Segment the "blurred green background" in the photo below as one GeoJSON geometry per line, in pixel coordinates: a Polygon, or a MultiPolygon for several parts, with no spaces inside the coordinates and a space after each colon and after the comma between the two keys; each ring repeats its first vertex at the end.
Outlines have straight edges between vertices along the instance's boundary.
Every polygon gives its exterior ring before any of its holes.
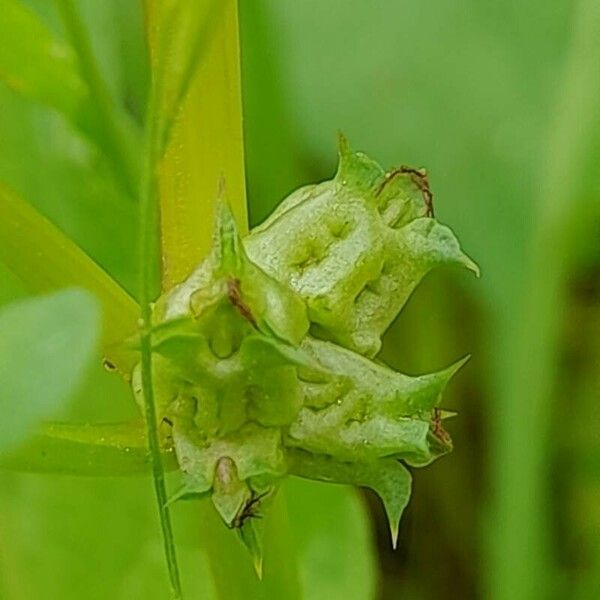
{"type": "MultiPolygon", "coordinates": [[[[460,412],[450,425],[455,453],[415,475],[414,494],[402,522],[399,549],[392,553],[381,508],[371,495],[363,495],[372,517],[364,524],[357,504],[339,505],[338,512],[321,512],[326,486],[290,487],[289,514],[301,522],[298,546],[313,583],[305,584],[306,598],[387,599],[493,598],[497,599],[600,598],[600,168],[600,4],[596,1],[371,0],[241,0],[241,34],[249,206],[252,223],[257,223],[296,186],[332,176],[336,162],[336,131],[342,129],[355,149],[364,150],[387,167],[405,163],[428,168],[437,218],[455,230],[465,250],[479,262],[483,275],[478,281],[457,270],[437,271],[424,281],[387,335],[383,358],[407,373],[429,372],[470,352],[472,359],[449,388],[445,405],[460,412]],[[338,531],[346,518],[363,523],[354,531],[338,531]]],[[[160,541],[149,483],[144,480],[90,480],[0,473],[0,599],[53,598],[165,598],[160,541]]],[[[136,207],[119,190],[106,162],[58,113],[25,100],[0,84],[0,179],[37,207],[130,290],[135,290],[136,207]]],[[[141,6],[136,0],[79,0],[96,52],[114,98],[140,122],[148,83],[141,6]]],[[[73,404],[72,419],[114,419],[132,413],[128,390],[98,366],[73,404]]],[[[178,525],[189,598],[205,598],[211,593],[202,551],[183,517],[178,525]]],[[[0,301],[5,302],[25,294],[19,282],[0,264],[0,301]]],[[[58,36],[64,35],[53,2],[27,0],[58,36]]]]}

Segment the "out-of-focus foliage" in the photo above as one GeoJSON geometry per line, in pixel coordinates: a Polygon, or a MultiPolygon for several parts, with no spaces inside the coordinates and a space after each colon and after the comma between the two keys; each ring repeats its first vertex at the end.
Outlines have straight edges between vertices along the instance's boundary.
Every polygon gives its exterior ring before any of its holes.
{"type": "MultiPolygon", "coordinates": [[[[1,504],[0,597],[13,599],[45,597],[134,598],[146,581],[158,599],[167,593],[166,582],[157,575],[163,565],[149,480],[143,479],[91,480],[57,477],[1,474],[1,504]]],[[[0,180],[12,188],[60,227],[127,288],[135,289],[135,206],[122,191],[109,160],[88,137],[82,137],[60,113],[23,98],[8,86],[0,85],[0,180]]],[[[103,73],[115,98],[134,115],[139,115],[144,96],[145,64],[141,13],[137,2],[85,2],[77,3],[83,11],[103,73]]],[[[99,354],[64,418],[75,422],[123,420],[136,414],[129,392],[119,379],[103,370],[99,354]]],[[[56,6],[48,1],[27,2],[57,38],[66,42],[56,6]]],[[[3,302],[26,291],[21,282],[3,267],[1,287],[3,302]]],[[[202,565],[202,555],[193,550],[188,555],[198,565],[202,565]]],[[[207,586],[201,579],[190,586],[191,591],[207,586]]]]}
{"type": "Polygon", "coordinates": [[[70,45],[56,38],[34,11],[18,0],[2,0],[2,16],[0,33],[3,39],[0,57],[0,72],[3,81],[17,92],[59,110],[76,123],[79,111],[89,93],[79,73],[76,55],[70,45]]]}
{"type": "Polygon", "coordinates": [[[68,286],[79,286],[88,290],[101,301],[103,310],[102,335],[103,350],[121,340],[125,331],[132,332],[135,328],[135,321],[139,313],[138,305],[115,281],[74,243],[26,201],[11,190],[0,185],[0,262],[12,272],[13,279],[17,279],[22,287],[32,293],[41,293],[68,286]]]}
{"type": "MultiPolygon", "coordinates": [[[[375,560],[366,550],[371,536],[355,498],[333,487],[289,487],[287,503],[301,564],[298,576],[306,598],[517,598],[596,598],[600,583],[600,456],[598,400],[600,393],[600,270],[600,178],[598,8],[593,0],[462,2],[403,0],[241,0],[246,144],[251,217],[256,224],[298,184],[331,177],[336,130],[342,129],[358,148],[381,158],[386,167],[404,163],[428,168],[437,218],[452,225],[483,271],[477,286],[457,270],[429,276],[383,343],[385,360],[407,372],[432,371],[469,351],[474,358],[458,377],[449,399],[461,416],[450,424],[456,447],[451,459],[416,474],[413,499],[400,532],[400,549],[391,554],[386,522],[376,521],[380,552],[375,560]],[[525,327],[523,305],[548,284],[539,274],[555,279],[535,304],[543,329],[525,327]],[[548,229],[547,211],[557,200],[573,210],[548,229]],[[540,263],[539,248],[551,250],[552,262],[540,263]],[[555,243],[565,264],[554,267],[555,243]],[[544,402],[529,403],[529,390],[544,402]],[[525,365],[517,379],[514,360],[525,365]]],[[[0,474],[0,597],[15,600],[35,598],[164,598],[167,593],[150,483],[147,479],[89,480],[0,474]]],[[[63,105],[44,106],[0,83],[0,179],[67,233],[127,289],[135,290],[135,207],[108,151],[64,116],[63,105]]],[[[127,131],[134,130],[144,111],[147,83],[142,12],[138,0],[75,1],[80,9],[112,101],[127,114],[127,131]]],[[[129,393],[117,378],[101,369],[100,357],[68,409],[71,420],[125,420],[135,413],[129,393]]],[[[227,548],[225,540],[197,540],[198,515],[191,503],[175,513],[188,597],[209,597],[214,592],[203,543],[227,548]]],[[[54,2],[27,0],[26,4],[61,44],[70,44],[54,2]]],[[[0,264],[0,300],[4,303],[27,293],[18,278],[0,264]]],[[[257,597],[250,565],[239,563],[239,577],[229,585],[249,585],[248,597],[257,597]]]]}
{"type": "MultiPolygon", "coordinates": [[[[2,144],[0,166],[0,181],[12,188],[60,227],[128,289],[133,290],[135,286],[134,272],[136,239],[134,205],[123,192],[109,160],[87,136],[82,137],[61,114],[25,99],[8,86],[1,85],[0,96],[3,109],[0,116],[0,137],[2,144]]],[[[100,4],[87,0],[79,3],[92,37],[94,51],[98,57],[101,70],[113,94],[127,107],[136,106],[143,93],[146,74],[143,61],[143,42],[140,11],[122,6],[136,2],[108,2],[100,4]],[[135,91],[128,90],[134,81],[135,91]]],[[[53,2],[38,1],[24,3],[35,9],[36,16],[58,36],[61,29],[61,21],[53,2]]],[[[9,52],[7,45],[2,52],[9,52]]]]}
{"type": "MultiPolygon", "coordinates": [[[[324,486],[317,483],[298,480],[291,480],[285,484],[289,514],[294,516],[301,525],[293,528],[293,540],[300,560],[299,577],[302,597],[308,600],[326,600],[338,596],[351,600],[361,600],[374,597],[377,588],[378,570],[376,558],[372,553],[364,551],[371,545],[371,532],[365,521],[360,509],[352,494],[339,494],[335,486],[324,486]],[[335,519],[329,511],[318,510],[323,503],[336,505],[335,519]],[[357,526],[346,528],[338,526],[344,522],[354,522],[357,526]],[[359,561],[359,553],[364,553],[359,561]],[[353,567],[350,571],[348,565],[353,567]]],[[[386,544],[389,544],[389,534],[386,530],[386,544]]]]}
{"type": "Polygon", "coordinates": [[[35,427],[45,419],[56,418],[60,410],[81,382],[94,354],[100,326],[99,311],[96,300],[89,294],[81,290],[71,289],[43,297],[16,301],[0,310],[0,328],[2,335],[0,342],[0,409],[4,415],[0,447],[1,452],[11,449],[35,432],[35,427]]]}
{"type": "Polygon", "coordinates": [[[386,339],[383,356],[393,364],[416,372],[437,367],[454,355],[472,351],[474,359],[458,379],[453,405],[461,414],[450,427],[457,442],[453,459],[415,478],[415,500],[401,534],[401,552],[391,556],[383,545],[384,597],[438,598],[447,596],[511,598],[570,597],[569,582],[578,582],[577,597],[592,597],[597,590],[598,543],[597,474],[575,475],[569,465],[590,462],[595,442],[583,441],[583,431],[598,425],[596,402],[600,378],[598,349],[584,342],[598,313],[598,287],[588,284],[582,301],[579,281],[595,281],[600,252],[598,145],[599,25],[597,4],[589,1],[529,2],[506,0],[489,5],[474,0],[460,3],[409,0],[368,2],[263,0],[257,3],[242,2],[249,181],[251,216],[260,222],[284,191],[305,180],[329,177],[335,165],[328,158],[335,128],[341,129],[363,150],[381,157],[385,165],[407,164],[428,167],[437,218],[452,223],[465,247],[477,258],[483,272],[481,287],[456,274],[433,275],[426,281],[386,339]],[[547,224],[548,206],[567,206],[558,223],[547,224]],[[515,360],[531,365],[530,382],[515,367],[515,360]],[[540,248],[554,248],[545,264],[534,257],[540,248]],[[566,550],[564,542],[575,538],[580,542],[576,553],[566,550]],[[536,298],[536,310],[523,308],[529,297],[536,298]],[[537,296],[532,286],[554,290],[537,296]],[[567,444],[563,431],[567,422],[572,433],[567,444]],[[558,252],[566,264],[560,267],[553,258],[558,252]],[[571,386],[582,377],[577,396],[571,386]]]}
{"type": "MultiPolygon", "coordinates": [[[[78,481],[2,474],[2,507],[9,520],[1,525],[3,541],[0,556],[0,593],[8,598],[52,597],[129,598],[139,596],[164,598],[167,590],[162,574],[161,545],[156,521],[148,502],[152,489],[147,479],[78,481]],[[69,568],[60,579],[52,576],[66,564],[69,568]],[[26,567],[29,577],[23,586],[20,574],[26,567]],[[108,518],[116,505],[120,512],[116,519],[108,518]],[[68,514],[69,523],[64,525],[59,517],[68,514]]],[[[11,188],[10,198],[24,197],[73,239],[128,290],[135,290],[136,209],[123,188],[115,164],[93,135],[82,136],[59,114],[17,94],[13,88],[0,86],[3,109],[1,117],[0,181],[11,188]]],[[[179,508],[175,516],[178,540],[182,540],[183,585],[190,597],[212,597],[214,576],[223,597],[271,598],[280,595],[279,589],[297,589],[297,575],[291,536],[303,530],[302,520],[293,518],[266,525],[267,547],[264,570],[270,574],[261,586],[237,541],[229,538],[226,530],[196,507],[194,511],[179,508]],[[210,557],[210,568],[205,559],[207,550],[210,557]]],[[[79,36],[82,27],[90,33],[93,53],[99,64],[88,64],[87,75],[100,76],[118,110],[125,110],[135,122],[144,111],[146,64],[141,10],[138,1],[97,3],[87,0],[80,2],[60,2],[62,9],[80,8],[83,21],[75,24],[79,36]]],[[[335,550],[349,557],[357,539],[364,550],[354,561],[339,561],[329,573],[331,585],[349,585],[358,590],[372,588],[373,577],[370,530],[357,495],[338,486],[317,502],[322,514],[331,516],[323,534],[330,540],[339,538],[335,550]],[[340,525],[349,533],[345,538],[336,534],[340,525]],[[337,510],[342,503],[347,510],[337,510]]],[[[65,418],[71,422],[124,421],[134,415],[130,394],[118,378],[104,371],[97,355],[95,367],[65,418]]],[[[73,36],[72,12],[69,32],[65,32],[55,5],[40,1],[24,2],[63,42],[73,36]]],[[[27,293],[19,275],[2,265],[0,295],[3,302],[27,293]]],[[[68,428],[46,432],[68,444],[84,441],[85,432],[68,428]]],[[[30,224],[51,242],[60,238],[41,221],[31,220],[30,224]]],[[[320,567],[307,558],[303,576],[313,581],[312,570],[320,567]]],[[[70,447],[52,446],[51,461],[70,447]]],[[[29,245],[26,258],[36,253],[37,236],[29,245]]],[[[37,449],[35,439],[24,454],[28,460],[37,449]]],[[[56,285],[49,268],[47,279],[37,278],[42,282],[56,285]]],[[[85,285],[94,281],[94,274],[87,271],[85,285]]],[[[76,257],[77,272],[87,265],[76,257]]],[[[27,261],[16,261],[10,266],[20,269],[27,261]]],[[[124,450],[135,448],[128,439],[124,450]]],[[[106,441],[115,433],[107,431],[106,441]]],[[[177,149],[181,141],[175,134],[177,149]]],[[[68,264],[62,274],[70,273],[68,264]]]]}

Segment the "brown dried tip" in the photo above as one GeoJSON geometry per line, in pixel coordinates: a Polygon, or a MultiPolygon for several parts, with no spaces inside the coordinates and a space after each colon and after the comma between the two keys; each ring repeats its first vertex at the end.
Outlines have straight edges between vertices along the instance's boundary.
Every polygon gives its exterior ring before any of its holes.
{"type": "Polygon", "coordinates": [[[251,311],[247,304],[245,304],[241,297],[240,288],[240,279],[232,278],[227,281],[227,292],[228,298],[232,305],[237,309],[239,313],[255,327],[257,327],[257,324],[251,311]]]}
{"type": "Polygon", "coordinates": [[[444,428],[442,422],[441,414],[441,410],[436,406],[433,410],[433,414],[431,424],[431,431],[436,438],[445,446],[451,446],[452,442],[451,436],[444,428]]]}
{"type": "Polygon", "coordinates": [[[433,195],[430,189],[429,184],[428,177],[426,169],[422,168],[419,169],[403,165],[386,173],[383,181],[380,185],[376,192],[377,196],[381,194],[387,185],[395,178],[401,175],[409,175],[412,181],[422,193],[426,209],[426,216],[430,217],[434,217],[433,200],[433,195]]]}

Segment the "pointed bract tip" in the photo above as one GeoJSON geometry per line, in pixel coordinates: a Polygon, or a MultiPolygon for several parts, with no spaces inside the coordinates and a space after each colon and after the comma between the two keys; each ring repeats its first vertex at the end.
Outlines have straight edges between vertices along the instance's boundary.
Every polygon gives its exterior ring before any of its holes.
{"type": "Polygon", "coordinates": [[[249,520],[240,528],[238,530],[239,537],[251,556],[255,572],[258,578],[262,580],[263,570],[262,534],[262,530],[259,531],[253,522],[249,520]]]}
{"type": "Polygon", "coordinates": [[[183,485],[169,498],[168,498],[164,505],[164,508],[169,508],[175,503],[186,498],[190,493],[190,491],[187,486],[183,485]]]}
{"type": "Polygon", "coordinates": [[[218,181],[217,194],[217,198],[220,202],[225,200],[226,186],[226,182],[225,177],[223,173],[221,173],[221,174],[218,181]]]}
{"type": "Polygon", "coordinates": [[[439,378],[441,382],[440,394],[437,400],[436,405],[441,401],[441,394],[449,382],[460,369],[468,362],[472,355],[466,355],[449,366],[437,372],[432,374],[431,377],[435,378],[439,378]]]}
{"type": "Polygon", "coordinates": [[[218,261],[222,269],[227,270],[235,270],[238,265],[238,259],[240,252],[240,241],[236,221],[229,205],[225,200],[219,199],[216,204],[215,213],[214,245],[215,249],[218,253],[218,261]]]}
{"type": "Polygon", "coordinates": [[[411,494],[412,480],[410,472],[400,463],[396,461],[387,461],[378,476],[379,482],[370,486],[379,496],[383,503],[390,530],[392,547],[396,549],[398,544],[399,530],[402,515],[408,503],[411,494]]]}
{"type": "Polygon", "coordinates": [[[237,226],[230,205],[224,198],[220,196],[217,199],[215,210],[215,226],[218,232],[224,229],[237,229],[237,226]]]}
{"type": "Polygon", "coordinates": [[[473,272],[477,278],[480,278],[481,274],[479,266],[469,257],[465,254],[464,257],[463,263],[467,269],[473,272]]]}
{"type": "Polygon", "coordinates": [[[263,560],[262,556],[256,556],[258,557],[254,557],[253,563],[256,574],[259,580],[262,580],[263,576],[263,560]]]}
{"type": "Polygon", "coordinates": [[[334,178],[338,183],[351,189],[359,190],[366,201],[375,202],[376,191],[383,176],[384,172],[380,165],[365,154],[361,152],[352,151],[346,138],[340,131],[338,139],[338,153],[339,157],[337,171],[334,178]]]}
{"type": "Polygon", "coordinates": [[[440,410],[439,414],[440,418],[442,421],[456,417],[459,414],[458,411],[448,410],[440,410]]]}
{"type": "Polygon", "coordinates": [[[348,140],[344,133],[340,129],[338,132],[338,152],[341,158],[342,157],[351,153],[351,151],[348,140]]]}
{"type": "Polygon", "coordinates": [[[472,355],[468,354],[463,357],[454,363],[445,370],[449,375],[449,379],[455,375],[470,359],[472,355]]]}
{"type": "Polygon", "coordinates": [[[391,537],[392,549],[395,550],[397,549],[399,534],[399,522],[394,523],[392,520],[389,520],[390,531],[391,537]]]}

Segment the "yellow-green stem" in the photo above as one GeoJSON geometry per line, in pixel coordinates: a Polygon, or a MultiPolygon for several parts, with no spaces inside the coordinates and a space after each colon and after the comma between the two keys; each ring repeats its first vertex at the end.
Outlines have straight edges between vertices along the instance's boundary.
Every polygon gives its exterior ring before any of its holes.
{"type": "MultiPolygon", "coordinates": [[[[159,168],[163,270],[163,288],[167,289],[185,278],[210,249],[215,201],[220,179],[225,181],[225,195],[242,230],[247,227],[247,222],[238,31],[237,4],[234,0],[220,0],[220,9],[215,18],[210,40],[202,47],[203,53],[171,131],[171,139],[159,168]]],[[[206,18],[214,16],[208,9],[215,0],[197,0],[206,6],[206,18]]]]}

